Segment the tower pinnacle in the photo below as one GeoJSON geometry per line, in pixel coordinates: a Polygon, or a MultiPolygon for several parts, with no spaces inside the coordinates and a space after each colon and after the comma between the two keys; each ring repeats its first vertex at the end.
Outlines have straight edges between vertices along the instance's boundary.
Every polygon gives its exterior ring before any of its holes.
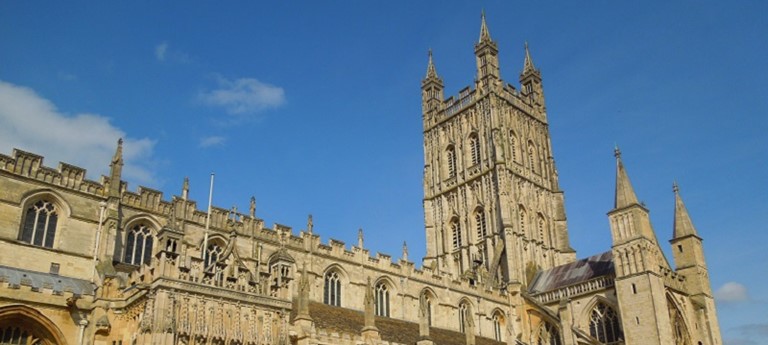
{"type": "Polygon", "coordinates": [[[676,182],[673,185],[673,191],[675,195],[675,212],[673,228],[673,238],[676,239],[688,236],[698,236],[697,232],[693,224],[683,201],[679,193],[679,188],[676,182]]]}
{"type": "Polygon", "coordinates": [[[438,78],[438,77],[435,66],[434,66],[432,54],[432,49],[430,48],[428,52],[428,65],[427,70],[426,79],[433,78],[438,78]]]}
{"type": "Polygon", "coordinates": [[[616,158],[617,167],[616,174],[616,179],[615,202],[614,209],[620,209],[635,204],[639,204],[639,203],[621,159],[621,153],[617,145],[614,150],[614,154],[616,158]]]}
{"type": "Polygon", "coordinates": [[[486,42],[488,41],[492,41],[488,28],[486,23],[484,9],[481,14],[481,26],[480,35],[478,43],[486,42]]]}
{"type": "Polygon", "coordinates": [[[533,62],[529,49],[528,42],[526,41],[524,46],[525,48],[525,53],[524,66],[522,74],[525,75],[525,74],[537,72],[537,71],[533,62]]]}

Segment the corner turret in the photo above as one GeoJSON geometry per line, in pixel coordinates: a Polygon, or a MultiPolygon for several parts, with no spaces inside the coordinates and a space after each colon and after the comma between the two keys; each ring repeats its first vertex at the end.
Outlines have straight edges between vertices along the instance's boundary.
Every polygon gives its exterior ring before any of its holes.
{"type": "Polygon", "coordinates": [[[501,84],[498,56],[498,47],[495,41],[492,40],[486,23],[484,11],[481,15],[481,25],[480,36],[477,44],[475,44],[475,52],[477,63],[477,89],[484,93],[489,91],[494,87],[501,84]]]}
{"type": "Polygon", "coordinates": [[[541,73],[534,65],[527,42],[525,44],[525,57],[523,69],[520,75],[520,82],[523,96],[528,98],[531,104],[542,110],[546,109],[545,108],[544,94],[541,73]]]}
{"type": "Polygon", "coordinates": [[[422,81],[422,109],[424,124],[425,128],[436,119],[435,118],[439,112],[443,102],[444,96],[443,92],[444,88],[442,79],[437,74],[432,55],[432,50],[430,49],[428,53],[428,63],[426,76],[422,81]]]}

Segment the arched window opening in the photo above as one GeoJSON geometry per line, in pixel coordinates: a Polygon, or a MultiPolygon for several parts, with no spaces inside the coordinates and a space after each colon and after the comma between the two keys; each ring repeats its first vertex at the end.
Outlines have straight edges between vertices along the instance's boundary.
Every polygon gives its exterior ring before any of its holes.
{"type": "Polygon", "coordinates": [[[456,154],[455,149],[453,146],[449,146],[447,150],[446,151],[447,165],[448,171],[448,177],[451,178],[456,176],[456,154]]]}
{"type": "Polygon", "coordinates": [[[453,245],[454,249],[458,249],[462,246],[462,242],[460,225],[458,219],[453,219],[450,224],[451,232],[453,236],[453,245]]]}
{"type": "Polygon", "coordinates": [[[132,265],[141,265],[150,262],[152,253],[153,241],[150,228],[145,223],[139,223],[130,228],[127,234],[125,250],[123,262],[132,265]]]}
{"type": "Polygon", "coordinates": [[[546,322],[539,327],[539,331],[538,338],[536,345],[562,345],[560,338],[560,334],[558,329],[550,323],[546,322]]]}
{"type": "Polygon", "coordinates": [[[390,313],[389,306],[389,291],[387,285],[383,282],[379,282],[375,287],[375,307],[376,315],[379,316],[389,317],[390,313]]]}
{"type": "Polygon", "coordinates": [[[677,307],[673,299],[669,295],[667,299],[670,320],[675,340],[675,345],[690,345],[691,341],[688,330],[682,315],[680,311],[677,307]]]}
{"type": "Polygon", "coordinates": [[[207,269],[213,264],[217,263],[221,258],[221,256],[224,251],[223,247],[217,243],[210,243],[206,251],[204,266],[207,269]]]}
{"type": "Polygon", "coordinates": [[[18,326],[9,325],[4,329],[0,329],[0,344],[7,345],[38,345],[43,344],[41,340],[33,335],[31,331],[18,326]]]}
{"type": "Polygon", "coordinates": [[[520,233],[524,234],[526,229],[526,225],[527,213],[525,209],[521,204],[519,207],[519,227],[520,233]]]}
{"type": "Polygon", "coordinates": [[[623,338],[623,334],[620,326],[620,322],[618,316],[614,310],[603,303],[598,303],[591,313],[590,320],[590,335],[603,344],[617,344],[621,342],[623,338]]]}
{"type": "Polygon", "coordinates": [[[476,133],[473,133],[470,137],[470,147],[471,161],[473,166],[476,165],[480,164],[480,142],[478,137],[476,133]]]}
{"type": "Polygon", "coordinates": [[[341,306],[340,302],[341,298],[341,280],[339,274],[335,271],[329,271],[324,278],[324,303],[328,305],[337,306],[341,306]]]}
{"type": "Polygon", "coordinates": [[[535,149],[533,142],[529,142],[528,147],[528,158],[531,169],[534,173],[538,173],[538,162],[536,158],[535,149]]]}
{"type": "Polygon", "coordinates": [[[485,213],[482,208],[478,208],[475,212],[475,222],[478,240],[480,240],[487,236],[487,227],[485,213]]]}
{"type": "Polygon", "coordinates": [[[518,154],[517,156],[518,147],[517,138],[514,132],[515,131],[510,131],[509,139],[510,143],[510,150],[512,161],[517,161],[518,159],[518,154]]]}
{"type": "Polygon", "coordinates": [[[543,242],[546,242],[546,233],[547,231],[546,226],[546,222],[543,215],[539,212],[537,215],[537,227],[539,239],[543,242]]]}
{"type": "Polygon", "coordinates": [[[432,305],[433,297],[428,292],[424,291],[422,294],[425,305],[424,306],[426,314],[427,321],[429,326],[432,326],[432,305]]]}
{"type": "Polygon", "coordinates": [[[467,331],[465,327],[468,321],[471,316],[470,309],[467,303],[465,302],[461,302],[459,306],[459,328],[461,333],[465,333],[467,331]]]}
{"type": "Polygon", "coordinates": [[[49,248],[53,247],[54,240],[58,218],[58,213],[55,204],[47,200],[39,200],[27,208],[20,240],[38,246],[49,248]]]}
{"type": "Polygon", "coordinates": [[[496,312],[493,316],[493,321],[494,339],[499,342],[503,341],[502,336],[502,329],[504,329],[504,323],[505,321],[503,315],[500,314],[502,313],[496,312]]]}

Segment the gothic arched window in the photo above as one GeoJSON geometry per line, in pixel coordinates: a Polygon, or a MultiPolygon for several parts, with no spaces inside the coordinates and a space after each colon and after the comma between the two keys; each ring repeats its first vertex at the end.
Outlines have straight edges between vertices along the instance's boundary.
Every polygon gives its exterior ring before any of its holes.
{"type": "Polygon", "coordinates": [[[539,327],[538,338],[536,345],[563,345],[560,339],[560,335],[559,331],[555,326],[548,322],[546,322],[539,327]]]}
{"type": "Polygon", "coordinates": [[[472,133],[469,139],[470,143],[470,147],[471,161],[473,166],[476,165],[480,164],[480,142],[478,137],[476,133],[472,133]]]}
{"type": "Polygon", "coordinates": [[[426,305],[424,306],[425,308],[426,316],[429,327],[430,326],[432,325],[432,304],[433,299],[432,295],[428,292],[423,290],[422,294],[426,305]]]}
{"type": "Polygon", "coordinates": [[[133,265],[141,265],[150,262],[152,253],[153,241],[150,228],[143,223],[139,223],[130,228],[127,234],[126,239],[125,254],[124,252],[123,262],[133,265]]]}
{"type": "Polygon", "coordinates": [[[590,317],[590,335],[602,343],[607,344],[613,344],[622,340],[623,336],[618,316],[614,310],[603,303],[598,303],[593,310],[590,317]]]}
{"type": "Polygon", "coordinates": [[[456,154],[455,149],[453,146],[449,146],[446,151],[447,166],[448,172],[448,177],[451,178],[456,176],[456,168],[457,170],[456,161],[456,154]]]}
{"type": "Polygon", "coordinates": [[[47,200],[39,200],[27,208],[24,220],[20,239],[25,242],[38,246],[52,248],[53,246],[58,218],[57,208],[53,203],[47,200]]]}
{"type": "Polygon", "coordinates": [[[375,307],[376,315],[379,316],[389,317],[390,313],[389,306],[389,291],[387,285],[383,282],[379,282],[375,287],[375,307]]]}
{"type": "Polygon", "coordinates": [[[454,249],[459,249],[462,245],[461,230],[460,225],[458,219],[453,219],[450,224],[450,227],[453,238],[453,245],[454,249]]]}
{"type": "Polygon", "coordinates": [[[17,326],[9,325],[3,329],[0,329],[0,344],[19,345],[39,345],[43,343],[43,341],[34,335],[32,333],[30,330],[24,328],[24,326],[17,326]]]}
{"type": "Polygon", "coordinates": [[[527,213],[525,209],[521,204],[519,207],[519,226],[520,232],[524,234],[526,229],[527,215],[527,213]]]}
{"type": "Polygon", "coordinates": [[[207,270],[211,265],[216,263],[221,259],[221,255],[224,251],[223,247],[217,243],[210,243],[207,248],[205,254],[205,258],[204,265],[207,270]]]}
{"type": "Polygon", "coordinates": [[[502,338],[502,331],[504,323],[504,316],[499,312],[495,312],[497,313],[494,313],[492,321],[493,321],[494,339],[499,342],[503,341],[502,338]]]}
{"type": "Polygon", "coordinates": [[[537,227],[539,238],[542,242],[546,242],[546,235],[547,231],[546,226],[546,221],[544,217],[541,213],[537,213],[537,227]]]}
{"type": "Polygon", "coordinates": [[[324,303],[329,305],[336,306],[340,306],[341,294],[341,280],[338,272],[334,271],[330,271],[325,274],[324,281],[324,303]]]}
{"type": "Polygon", "coordinates": [[[510,131],[509,138],[510,146],[510,150],[512,161],[517,161],[518,157],[517,153],[518,149],[518,142],[517,137],[514,132],[515,131],[510,131]]]}
{"type": "Polygon", "coordinates": [[[535,147],[533,143],[529,141],[528,146],[528,158],[531,168],[531,169],[534,173],[538,173],[538,162],[536,158],[535,147]]]}
{"type": "Polygon", "coordinates": [[[482,208],[478,208],[475,212],[475,222],[478,240],[480,240],[487,235],[487,227],[485,213],[482,208]]]}

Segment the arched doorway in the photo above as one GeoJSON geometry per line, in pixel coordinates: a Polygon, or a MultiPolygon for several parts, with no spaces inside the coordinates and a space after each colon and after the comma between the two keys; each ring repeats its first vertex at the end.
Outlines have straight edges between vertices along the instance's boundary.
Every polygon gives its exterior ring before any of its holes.
{"type": "Polygon", "coordinates": [[[12,305],[10,306],[0,307],[0,345],[67,345],[63,335],[57,326],[40,312],[32,308],[21,305],[12,305]]]}

